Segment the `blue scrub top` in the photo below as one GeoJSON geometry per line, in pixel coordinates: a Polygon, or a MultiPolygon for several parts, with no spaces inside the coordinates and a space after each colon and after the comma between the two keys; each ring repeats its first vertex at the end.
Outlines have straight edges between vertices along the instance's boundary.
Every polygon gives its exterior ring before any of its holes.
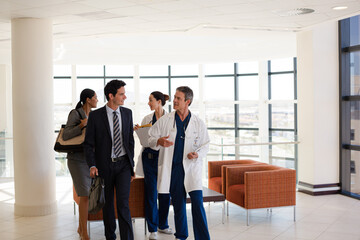
{"type": "MultiPolygon", "coordinates": [[[[145,148],[143,152],[147,153],[158,154],[159,152],[159,150],[154,150],[149,147],[148,147],[146,148],[145,148]]],[[[153,115],[152,121],[151,122],[153,126],[157,120],[156,118],[155,111],[153,115]]]]}
{"type": "Polygon", "coordinates": [[[175,140],[174,152],[173,157],[173,165],[172,163],[173,168],[178,165],[182,165],[183,155],[184,149],[185,135],[185,131],[188,125],[189,121],[191,117],[191,113],[189,112],[188,116],[182,122],[181,120],[177,113],[175,113],[175,120],[176,124],[177,132],[175,140]]]}

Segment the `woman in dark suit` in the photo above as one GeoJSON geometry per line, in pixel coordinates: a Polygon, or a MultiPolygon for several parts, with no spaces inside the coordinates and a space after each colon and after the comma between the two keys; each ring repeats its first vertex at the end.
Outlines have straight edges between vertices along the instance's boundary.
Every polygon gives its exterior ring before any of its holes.
{"type": "MultiPolygon", "coordinates": [[[[68,167],[72,178],[76,193],[80,197],[79,210],[79,223],[78,232],[82,240],[88,240],[89,238],[87,230],[88,204],[88,197],[91,184],[91,179],[89,173],[89,168],[86,162],[84,151],[80,152],[73,152],[67,154],[68,163],[68,167]]],[[[91,108],[96,108],[98,100],[96,94],[93,90],[89,89],[84,89],[80,95],[80,100],[74,109],[70,112],[64,131],[63,136],[64,140],[67,140],[82,134],[82,130],[87,124],[87,119],[89,115],[91,108]]]]}

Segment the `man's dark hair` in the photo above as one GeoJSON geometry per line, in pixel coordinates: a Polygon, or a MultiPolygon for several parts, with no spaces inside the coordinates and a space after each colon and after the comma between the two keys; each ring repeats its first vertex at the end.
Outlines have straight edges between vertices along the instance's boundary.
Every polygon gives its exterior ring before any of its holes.
{"type": "Polygon", "coordinates": [[[109,101],[109,96],[110,92],[113,96],[115,96],[119,88],[123,87],[127,84],[124,81],[115,79],[116,80],[111,80],[111,81],[107,83],[104,89],[104,93],[106,97],[107,101],[109,101]]]}
{"type": "Polygon", "coordinates": [[[193,93],[192,89],[187,86],[181,86],[177,88],[176,91],[179,91],[184,93],[185,97],[185,101],[188,100],[190,100],[189,106],[190,106],[193,100],[193,93]]]}

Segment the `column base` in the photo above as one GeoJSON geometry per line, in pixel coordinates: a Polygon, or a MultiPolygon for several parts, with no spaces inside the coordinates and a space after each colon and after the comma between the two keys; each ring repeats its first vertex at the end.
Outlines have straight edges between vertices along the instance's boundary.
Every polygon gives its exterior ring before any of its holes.
{"type": "Polygon", "coordinates": [[[298,184],[298,191],[301,192],[311,195],[315,196],[322,195],[336,194],[340,193],[340,188],[339,183],[325,184],[314,185],[307,183],[299,181],[298,184]]]}
{"type": "Polygon", "coordinates": [[[35,206],[28,206],[20,205],[15,203],[14,206],[14,214],[17,216],[29,217],[42,216],[49,215],[57,212],[57,203],[56,201],[51,204],[47,205],[35,206]]]}

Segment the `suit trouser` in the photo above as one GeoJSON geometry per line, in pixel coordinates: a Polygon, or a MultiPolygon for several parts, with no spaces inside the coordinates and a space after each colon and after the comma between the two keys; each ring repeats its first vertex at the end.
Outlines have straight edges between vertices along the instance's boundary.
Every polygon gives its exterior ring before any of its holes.
{"type": "MultiPolygon", "coordinates": [[[[184,172],[182,164],[173,165],[171,178],[170,189],[170,193],[173,206],[174,210],[175,224],[175,230],[176,228],[175,237],[178,239],[186,239],[188,236],[188,231],[186,211],[186,193],[184,185],[184,172]]],[[[203,204],[203,199],[202,190],[196,190],[189,193],[191,200],[191,208],[192,212],[193,224],[194,236],[196,240],[210,240],[205,211],[203,204]]]]}
{"type": "Polygon", "coordinates": [[[111,240],[116,239],[116,233],[115,235],[116,225],[114,207],[114,187],[116,191],[116,203],[117,207],[118,221],[120,232],[120,239],[125,240],[134,240],[131,216],[130,214],[129,203],[130,185],[132,168],[129,160],[121,160],[117,162],[112,162],[110,168],[110,172],[108,176],[103,176],[105,181],[105,199],[106,203],[103,209],[103,218],[105,230],[105,236],[107,240],[111,240]]]}
{"type": "Polygon", "coordinates": [[[144,151],[142,154],[143,168],[144,172],[145,194],[145,216],[148,226],[150,232],[157,232],[157,228],[164,229],[169,228],[168,221],[168,217],[170,202],[170,194],[158,194],[157,189],[158,162],[158,152],[151,153],[144,151]],[[157,203],[157,199],[159,199],[159,208],[158,210],[157,203]]]}

